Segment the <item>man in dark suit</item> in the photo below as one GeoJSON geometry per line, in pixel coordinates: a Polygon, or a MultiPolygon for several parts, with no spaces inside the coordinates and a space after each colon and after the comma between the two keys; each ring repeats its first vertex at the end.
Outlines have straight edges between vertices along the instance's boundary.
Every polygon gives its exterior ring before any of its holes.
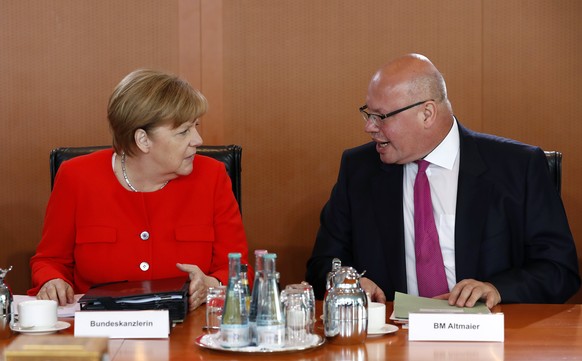
{"type": "Polygon", "coordinates": [[[454,116],[442,75],[425,56],[410,53],[387,64],[377,71],[370,82],[365,105],[360,109],[365,121],[365,129],[373,141],[344,152],[337,182],[321,214],[321,222],[312,255],[307,264],[306,280],[313,285],[317,298],[323,298],[327,274],[333,258],[339,258],[344,266],[352,266],[361,272],[367,270],[360,283],[375,301],[393,300],[395,291],[418,295],[419,291],[416,265],[413,187],[418,168],[415,161],[423,159],[430,163],[427,170],[435,224],[446,278],[445,291],[435,297],[448,300],[451,305],[472,307],[478,299],[484,301],[490,308],[499,303],[563,303],[581,287],[575,246],[561,199],[550,177],[545,156],[541,149],[511,140],[470,131],[461,125],[454,116]]]}

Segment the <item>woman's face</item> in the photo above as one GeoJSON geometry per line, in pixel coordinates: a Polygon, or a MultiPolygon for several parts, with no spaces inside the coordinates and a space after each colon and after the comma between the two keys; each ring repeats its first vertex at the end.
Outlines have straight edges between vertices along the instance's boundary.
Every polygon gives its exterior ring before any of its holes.
{"type": "Polygon", "coordinates": [[[162,174],[166,175],[182,176],[190,174],[193,169],[193,160],[196,153],[196,148],[202,145],[202,139],[197,129],[200,120],[196,119],[184,123],[177,128],[173,128],[173,124],[169,124],[156,127],[147,134],[150,142],[150,154],[155,166],[162,174]]]}

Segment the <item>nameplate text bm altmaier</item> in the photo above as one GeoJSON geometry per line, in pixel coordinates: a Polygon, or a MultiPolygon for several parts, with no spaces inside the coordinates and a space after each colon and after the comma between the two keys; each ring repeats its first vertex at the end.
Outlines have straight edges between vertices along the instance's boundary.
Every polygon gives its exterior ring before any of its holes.
{"type": "Polygon", "coordinates": [[[169,314],[168,310],[125,311],[85,311],[75,312],[74,333],[76,337],[98,337],[121,338],[168,338],[170,330],[169,314]]]}
{"type": "Polygon", "coordinates": [[[409,313],[409,341],[473,341],[496,342],[504,342],[504,314],[500,313],[490,314],[466,314],[444,313],[409,313]]]}

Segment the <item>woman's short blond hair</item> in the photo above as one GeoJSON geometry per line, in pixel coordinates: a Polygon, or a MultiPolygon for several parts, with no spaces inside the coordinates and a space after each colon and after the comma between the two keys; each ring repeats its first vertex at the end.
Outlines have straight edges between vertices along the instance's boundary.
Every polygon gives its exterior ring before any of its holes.
{"type": "Polygon", "coordinates": [[[118,154],[124,152],[130,155],[134,154],[137,147],[133,136],[138,129],[148,131],[158,126],[170,124],[175,128],[186,122],[197,119],[207,111],[208,104],[206,99],[201,92],[194,88],[187,82],[174,75],[150,69],[139,69],[128,74],[116,87],[110,98],[108,106],[108,118],[113,140],[113,147],[118,154]]]}

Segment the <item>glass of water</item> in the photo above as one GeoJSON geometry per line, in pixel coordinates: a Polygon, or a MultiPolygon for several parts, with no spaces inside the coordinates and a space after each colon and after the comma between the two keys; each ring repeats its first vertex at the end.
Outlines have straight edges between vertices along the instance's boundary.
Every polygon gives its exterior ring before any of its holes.
{"type": "Polygon", "coordinates": [[[223,309],[225,300],[226,286],[220,285],[222,286],[209,287],[208,289],[206,301],[206,329],[211,333],[215,333],[219,331],[221,323],[223,309]]]}

